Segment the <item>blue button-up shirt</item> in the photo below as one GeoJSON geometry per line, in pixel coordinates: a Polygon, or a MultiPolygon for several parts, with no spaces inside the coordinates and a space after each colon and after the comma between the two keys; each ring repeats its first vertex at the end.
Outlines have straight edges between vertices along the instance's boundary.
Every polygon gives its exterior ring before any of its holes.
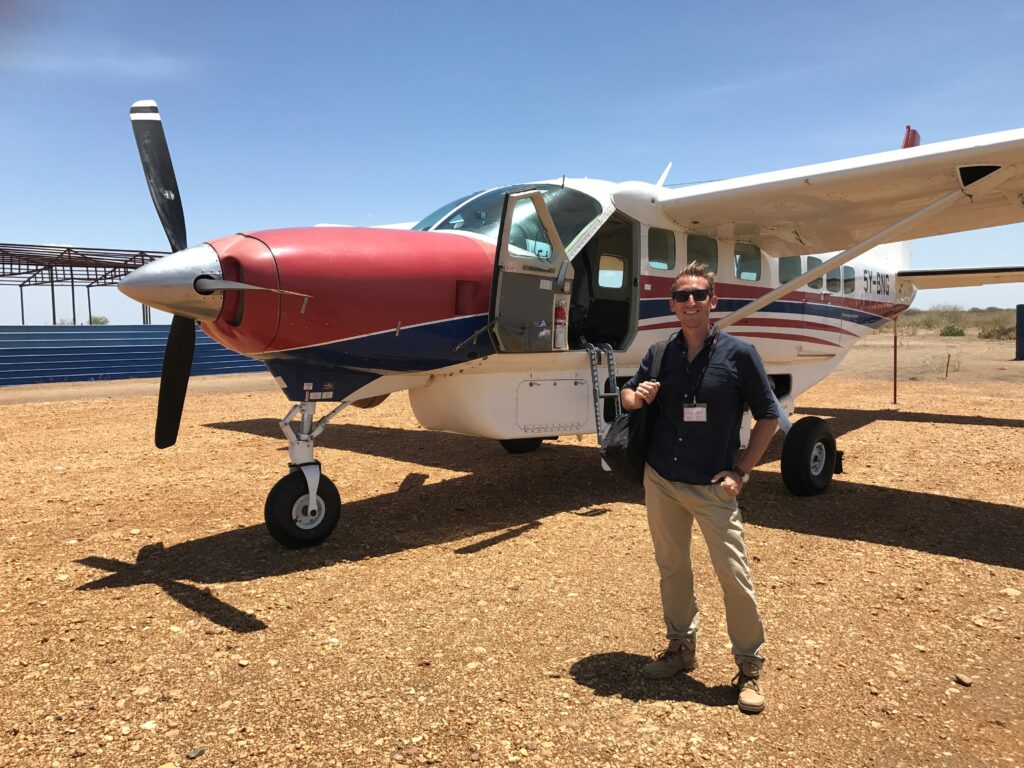
{"type": "MultiPolygon", "coordinates": [[[[661,384],[655,403],[658,408],[647,455],[647,463],[666,480],[706,486],[719,471],[732,469],[739,446],[739,432],[745,407],[749,408],[755,419],[779,418],[779,409],[760,358],[754,347],[722,331],[714,329],[693,361],[688,361],[685,340],[680,332],[667,345],[658,378],[661,384]],[[683,407],[699,380],[696,402],[707,405],[707,422],[683,421],[683,407]]],[[[636,374],[623,388],[635,389],[639,383],[649,380],[653,354],[653,346],[645,356],[636,374]]]]}

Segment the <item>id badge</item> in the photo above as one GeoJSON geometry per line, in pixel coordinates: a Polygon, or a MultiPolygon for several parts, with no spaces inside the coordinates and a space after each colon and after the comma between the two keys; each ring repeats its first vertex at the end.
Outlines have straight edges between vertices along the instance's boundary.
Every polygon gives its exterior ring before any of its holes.
{"type": "Polygon", "coordinates": [[[707,422],[707,405],[700,403],[684,404],[683,415],[685,422],[707,422]]]}

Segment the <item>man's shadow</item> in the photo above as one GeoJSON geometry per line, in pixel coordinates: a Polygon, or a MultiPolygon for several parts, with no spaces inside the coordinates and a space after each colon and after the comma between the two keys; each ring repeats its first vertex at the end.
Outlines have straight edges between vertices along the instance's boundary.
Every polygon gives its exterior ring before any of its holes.
{"type": "Polygon", "coordinates": [[[576,662],[570,669],[570,674],[578,684],[592,689],[596,695],[618,697],[634,701],[690,701],[712,707],[735,706],[736,694],[732,685],[718,685],[710,687],[695,678],[682,674],[663,680],[648,680],[641,675],[641,667],[650,661],[648,657],[622,652],[607,652],[586,657],[576,662]]]}

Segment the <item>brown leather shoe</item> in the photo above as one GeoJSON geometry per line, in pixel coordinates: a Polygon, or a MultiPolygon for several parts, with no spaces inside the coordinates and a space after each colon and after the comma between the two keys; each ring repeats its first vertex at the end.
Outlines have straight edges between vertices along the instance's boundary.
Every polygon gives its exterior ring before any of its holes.
{"type": "Polygon", "coordinates": [[[740,711],[749,714],[757,714],[764,710],[765,704],[765,696],[760,686],[760,667],[751,662],[743,662],[740,666],[739,672],[731,683],[738,689],[738,707],[740,711]]]}
{"type": "Polygon", "coordinates": [[[681,672],[690,672],[697,668],[696,650],[681,639],[673,639],[665,650],[658,654],[655,660],[645,665],[642,669],[643,677],[650,679],[662,679],[671,677],[681,672]]]}

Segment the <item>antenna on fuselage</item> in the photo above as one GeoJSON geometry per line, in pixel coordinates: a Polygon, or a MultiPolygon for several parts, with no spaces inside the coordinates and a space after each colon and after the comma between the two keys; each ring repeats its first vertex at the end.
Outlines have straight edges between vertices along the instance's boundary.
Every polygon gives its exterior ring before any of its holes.
{"type": "Polygon", "coordinates": [[[672,162],[669,162],[659,178],[655,186],[659,187],[663,187],[667,179],[669,173],[672,167],[672,162]]]}

